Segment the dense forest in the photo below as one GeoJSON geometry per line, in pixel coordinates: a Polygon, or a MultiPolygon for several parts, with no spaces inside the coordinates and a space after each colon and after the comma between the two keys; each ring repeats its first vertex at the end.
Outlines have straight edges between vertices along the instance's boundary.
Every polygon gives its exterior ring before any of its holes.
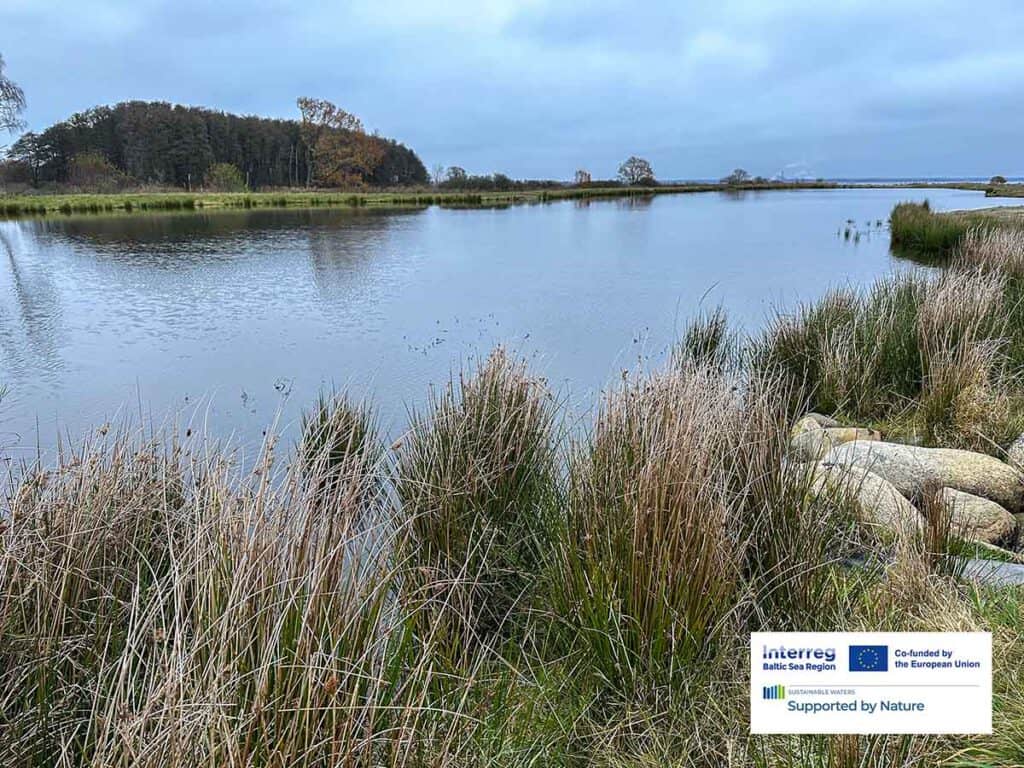
{"type": "Polygon", "coordinates": [[[362,185],[385,186],[427,183],[426,167],[412,150],[395,141],[365,133],[359,120],[324,101],[299,100],[303,120],[287,120],[235,115],[207,109],[156,102],[133,101],[90,109],[37,133],[25,133],[8,151],[8,177],[13,170],[33,185],[67,184],[76,185],[148,184],[195,188],[233,178],[247,188],[362,185]]]}

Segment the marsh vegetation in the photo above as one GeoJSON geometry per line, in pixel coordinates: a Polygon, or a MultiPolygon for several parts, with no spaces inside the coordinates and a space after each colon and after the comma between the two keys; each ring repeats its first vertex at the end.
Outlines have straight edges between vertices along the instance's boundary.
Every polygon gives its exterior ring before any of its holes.
{"type": "Polygon", "coordinates": [[[782,318],[762,336],[745,338],[717,311],[691,324],[663,370],[632,373],[607,393],[588,427],[570,430],[564,406],[525,363],[501,349],[452,380],[412,415],[407,433],[388,446],[370,407],[330,394],[309,411],[293,448],[268,438],[256,467],[242,471],[226,453],[204,449],[189,436],[101,430],[50,467],[29,467],[6,493],[0,534],[0,752],[17,765],[173,766],[498,765],[889,766],[1020,763],[1024,758],[1020,671],[1024,666],[1021,592],[963,584],[951,553],[963,551],[936,515],[922,539],[884,539],[857,526],[845,494],[811,492],[809,474],[787,458],[792,419],[810,406],[877,422],[926,444],[941,440],[998,453],[1020,427],[1018,329],[1005,312],[1016,300],[1017,242],[977,231],[965,240],[960,260],[938,275],[889,277],[865,293],[840,292],[782,318]],[[786,630],[992,630],[995,655],[995,734],[981,737],[751,737],[747,731],[747,632],[786,630]]]}

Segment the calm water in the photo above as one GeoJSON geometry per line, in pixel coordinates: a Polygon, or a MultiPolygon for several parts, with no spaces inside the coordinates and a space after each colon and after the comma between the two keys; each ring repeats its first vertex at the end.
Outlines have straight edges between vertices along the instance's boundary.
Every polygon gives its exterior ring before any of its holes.
{"type": "Polygon", "coordinates": [[[748,329],[762,325],[773,309],[816,297],[834,284],[863,284],[899,264],[889,256],[889,233],[876,225],[898,200],[929,198],[936,209],[987,207],[996,203],[973,191],[845,190],[661,196],[648,201],[566,202],[501,210],[428,210],[399,212],[273,211],[0,222],[0,382],[8,391],[0,406],[0,452],[19,457],[52,448],[60,434],[78,439],[90,428],[126,417],[149,424],[184,418],[204,433],[253,447],[277,415],[286,430],[321,389],[346,387],[357,395],[371,395],[388,430],[400,431],[408,409],[422,403],[429,384],[446,381],[451,371],[503,343],[524,354],[576,410],[585,410],[622,368],[658,363],[687,319],[720,303],[748,329]],[[860,241],[841,236],[851,218],[860,241]]]}

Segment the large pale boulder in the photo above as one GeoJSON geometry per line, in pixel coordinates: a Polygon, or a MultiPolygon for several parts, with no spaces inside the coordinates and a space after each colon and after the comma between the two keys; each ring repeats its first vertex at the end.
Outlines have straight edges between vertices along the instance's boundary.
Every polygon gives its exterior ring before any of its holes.
{"type": "Polygon", "coordinates": [[[820,462],[813,469],[812,489],[816,494],[831,493],[844,495],[854,503],[853,508],[859,522],[870,527],[876,527],[893,534],[914,536],[923,530],[923,518],[915,507],[890,483],[878,475],[858,467],[846,467],[820,462]]]}
{"type": "Polygon", "coordinates": [[[837,427],[841,426],[840,422],[829,416],[810,411],[804,418],[808,418],[813,420],[820,426],[824,428],[837,427]]]}
{"type": "Polygon", "coordinates": [[[1013,512],[1024,510],[1024,478],[1018,470],[991,456],[957,449],[927,448],[890,443],[860,440],[836,446],[824,457],[823,463],[857,467],[879,475],[894,485],[904,496],[913,497],[922,494],[926,489],[948,487],[988,499],[1013,512]]]}
{"type": "Polygon", "coordinates": [[[793,427],[790,434],[791,438],[795,438],[802,434],[809,432],[816,432],[822,430],[822,425],[814,418],[812,414],[808,414],[797,421],[793,427]]]}
{"type": "Polygon", "coordinates": [[[824,428],[820,427],[813,429],[807,429],[793,436],[790,443],[790,450],[801,461],[816,461],[822,458],[838,445],[855,440],[872,440],[876,441],[880,439],[879,433],[873,430],[853,427],[832,427],[824,428]]]}
{"type": "Polygon", "coordinates": [[[1024,472],[1024,434],[1022,434],[1007,448],[1006,455],[1006,462],[1024,472]]]}
{"type": "Polygon", "coordinates": [[[1005,508],[990,500],[948,487],[941,489],[937,495],[936,500],[949,515],[952,532],[967,539],[980,541],[991,544],[1009,540],[1017,527],[1013,516],[1005,508]]]}

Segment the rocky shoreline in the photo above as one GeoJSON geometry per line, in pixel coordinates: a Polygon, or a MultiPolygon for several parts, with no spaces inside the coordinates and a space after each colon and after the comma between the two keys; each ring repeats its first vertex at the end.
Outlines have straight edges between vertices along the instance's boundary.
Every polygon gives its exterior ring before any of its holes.
{"type": "Polygon", "coordinates": [[[1024,557],[1019,552],[1024,513],[1024,434],[1006,450],[1006,462],[983,453],[949,448],[931,448],[884,441],[879,431],[842,424],[832,417],[810,412],[796,423],[791,432],[790,457],[813,474],[811,487],[816,494],[835,493],[850,499],[859,523],[890,535],[917,535],[924,531],[929,515],[939,514],[945,517],[951,534],[966,541],[975,542],[1002,553],[1005,559],[1024,564],[1024,557]]]}

